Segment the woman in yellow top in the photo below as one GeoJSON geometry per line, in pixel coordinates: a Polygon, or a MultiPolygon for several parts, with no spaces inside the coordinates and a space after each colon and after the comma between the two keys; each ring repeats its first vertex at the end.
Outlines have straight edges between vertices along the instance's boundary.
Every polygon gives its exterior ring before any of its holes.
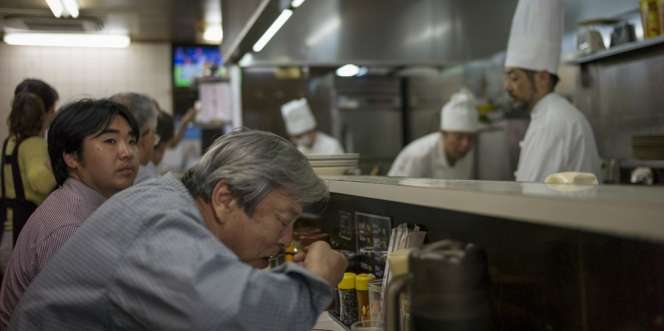
{"type": "Polygon", "coordinates": [[[8,121],[9,131],[9,137],[4,141],[2,149],[2,161],[3,169],[0,173],[0,187],[2,195],[0,206],[0,220],[4,226],[4,232],[1,239],[0,248],[0,267],[4,267],[12,246],[24,224],[37,206],[41,203],[54,188],[56,183],[49,162],[46,144],[43,133],[53,115],[58,96],[57,91],[43,81],[32,79],[27,79],[17,86],[8,121]]]}

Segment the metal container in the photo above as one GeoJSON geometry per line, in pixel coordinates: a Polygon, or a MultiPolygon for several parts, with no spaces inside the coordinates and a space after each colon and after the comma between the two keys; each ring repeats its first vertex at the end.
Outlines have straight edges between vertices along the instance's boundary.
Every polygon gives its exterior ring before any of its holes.
{"type": "Polygon", "coordinates": [[[443,240],[412,251],[409,257],[409,273],[403,276],[395,277],[389,285],[387,293],[387,330],[398,330],[399,295],[407,287],[410,303],[411,330],[418,331],[441,330],[465,330],[488,331],[494,329],[490,299],[486,251],[474,245],[452,240],[443,240]]]}

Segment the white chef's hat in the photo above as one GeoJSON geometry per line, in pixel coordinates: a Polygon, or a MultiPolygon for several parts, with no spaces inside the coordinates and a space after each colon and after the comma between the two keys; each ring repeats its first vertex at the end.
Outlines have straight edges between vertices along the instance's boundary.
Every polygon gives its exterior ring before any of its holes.
{"type": "Polygon", "coordinates": [[[316,122],[305,98],[291,101],[281,106],[282,116],[285,122],[287,131],[289,135],[299,135],[315,128],[316,126],[316,122]]]}
{"type": "Polygon", "coordinates": [[[517,7],[513,20],[508,46],[505,66],[540,71],[547,71],[553,74],[557,73],[560,60],[564,22],[564,9],[562,0],[520,0],[517,7]]]}
{"type": "Polygon", "coordinates": [[[476,132],[478,128],[478,113],[476,109],[476,100],[470,91],[465,88],[453,95],[448,103],[444,105],[441,111],[441,129],[445,131],[476,132]]]}

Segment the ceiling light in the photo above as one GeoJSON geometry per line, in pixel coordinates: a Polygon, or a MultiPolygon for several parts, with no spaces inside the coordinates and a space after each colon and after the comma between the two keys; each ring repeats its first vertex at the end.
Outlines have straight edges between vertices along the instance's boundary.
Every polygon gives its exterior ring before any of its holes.
{"type": "Polygon", "coordinates": [[[221,1],[217,0],[204,0],[203,3],[204,27],[205,27],[202,37],[205,42],[220,44],[223,40],[222,17],[221,5],[221,1]]]}
{"type": "Polygon", "coordinates": [[[130,42],[130,38],[125,35],[88,34],[52,33],[6,33],[4,37],[4,42],[11,45],[32,46],[45,46],[68,47],[92,47],[115,48],[124,48],[129,46],[130,42]]]}
{"type": "Polygon", "coordinates": [[[294,0],[291,2],[291,6],[294,8],[297,8],[303,4],[305,0],[294,0]]]}
{"type": "Polygon", "coordinates": [[[77,0],[62,0],[62,4],[63,4],[65,9],[71,17],[76,18],[79,16],[79,6],[77,0]]]}
{"type": "Polygon", "coordinates": [[[293,13],[293,11],[288,9],[284,9],[281,13],[277,19],[273,23],[265,32],[253,46],[253,52],[260,52],[267,44],[271,39],[279,30],[283,26],[293,13]]]}
{"type": "Polygon", "coordinates": [[[48,6],[52,12],[55,17],[61,17],[63,13],[64,9],[63,5],[60,0],[46,0],[46,2],[48,6]]]}
{"type": "Polygon", "coordinates": [[[203,39],[208,42],[221,43],[221,42],[223,38],[223,31],[221,26],[219,25],[212,25],[206,27],[203,35],[203,39]]]}
{"type": "Polygon", "coordinates": [[[346,64],[336,70],[336,75],[340,77],[351,77],[355,76],[360,73],[360,69],[357,65],[351,64],[346,64]]]}

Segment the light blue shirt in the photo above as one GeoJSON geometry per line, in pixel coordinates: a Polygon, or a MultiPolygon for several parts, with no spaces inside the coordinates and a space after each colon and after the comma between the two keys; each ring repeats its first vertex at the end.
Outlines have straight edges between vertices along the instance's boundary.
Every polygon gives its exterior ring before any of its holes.
{"type": "Polygon", "coordinates": [[[139,168],[136,177],[133,184],[137,184],[150,179],[154,178],[159,177],[159,172],[157,167],[151,160],[148,164],[139,166],[139,168]]]}
{"type": "Polygon", "coordinates": [[[271,272],[256,269],[244,263],[208,230],[191,196],[178,178],[168,175],[132,187],[116,194],[92,214],[70,240],[61,248],[26,291],[11,319],[10,330],[301,330],[310,330],[319,315],[331,302],[332,290],[324,281],[295,264],[288,264],[271,272]]]}

